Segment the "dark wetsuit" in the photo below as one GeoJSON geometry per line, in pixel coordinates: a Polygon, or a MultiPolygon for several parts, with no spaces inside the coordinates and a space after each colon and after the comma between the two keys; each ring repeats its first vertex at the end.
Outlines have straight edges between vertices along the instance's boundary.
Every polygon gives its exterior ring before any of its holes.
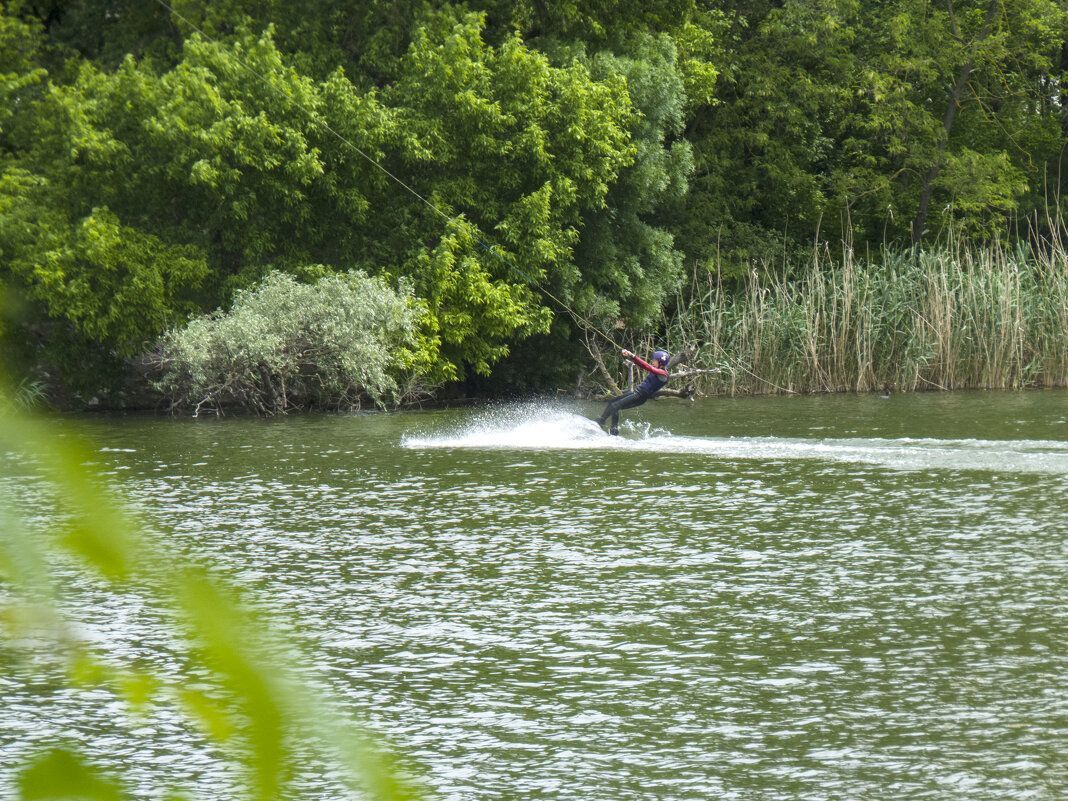
{"type": "Polygon", "coordinates": [[[668,372],[664,369],[652,366],[637,356],[632,356],[633,363],[650,372],[644,381],[635,389],[611,400],[598,420],[598,424],[603,425],[606,419],[611,415],[611,423],[610,432],[614,434],[618,431],[619,411],[639,406],[658,393],[668,381],[668,372]]]}

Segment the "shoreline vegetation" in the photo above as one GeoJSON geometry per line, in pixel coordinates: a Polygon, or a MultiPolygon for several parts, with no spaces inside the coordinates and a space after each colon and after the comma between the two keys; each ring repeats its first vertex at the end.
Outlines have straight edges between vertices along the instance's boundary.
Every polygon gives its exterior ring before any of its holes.
{"type": "Polygon", "coordinates": [[[710,274],[703,286],[694,281],[689,297],[680,297],[678,312],[664,325],[671,348],[695,341],[706,343],[692,366],[720,372],[694,377],[697,392],[708,395],[1045,388],[1068,386],[1068,254],[1062,246],[1035,250],[998,246],[975,249],[956,241],[934,251],[883,253],[879,263],[859,259],[848,247],[835,259],[827,248],[815,252],[806,273],[795,279],[782,278],[764,267],[753,269],[739,292],[726,291],[710,274]]]}
{"type": "MultiPolygon", "coordinates": [[[[969,247],[965,242],[949,242],[940,249],[913,253],[884,251],[878,260],[862,259],[845,247],[836,255],[826,245],[792,278],[767,263],[753,268],[743,281],[725,284],[712,272],[694,276],[662,323],[659,337],[622,336],[639,351],[665,341],[672,353],[700,342],[696,357],[677,369],[670,388],[681,397],[972,390],[1009,390],[1068,387],[1068,253],[1062,248],[969,247]]],[[[413,325],[404,298],[377,284],[375,292],[358,292],[361,275],[342,281],[334,277],[304,290],[285,276],[273,275],[243,297],[230,314],[211,314],[162,339],[153,353],[140,358],[132,396],[158,402],[127,405],[126,410],[219,415],[235,413],[280,414],[303,411],[354,411],[364,408],[399,408],[476,401],[480,398],[420,383],[413,325]],[[377,371],[372,382],[366,376],[368,353],[386,353],[401,369],[390,376],[377,371]]],[[[598,399],[628,381],[620,360],[591,346],[597,362],[606,366],[613,385],[587,372],[575,386],[558,389],[579,398],[598,399]]],[[[42,405],[46,395],[40,382],[25,382],[13,390],[19,409],[42,405]]]]}
{"type": "Polygon", "coordinates": [[[626,5],[561,2],[291,3],[246,0],[184,5],[22,1],[0,5],[0,372],[15,387],[15,406],[267,415],[567,393],[597,398],[629,380],[617,351],[679,350],[704,343],[674,393],[708,395],[1064,386],[1066,381],[1065,249],[1068,245],[1068,8],[1055,0],[965,0],[949,3],[698,3],[688,0],[626,5]]]}

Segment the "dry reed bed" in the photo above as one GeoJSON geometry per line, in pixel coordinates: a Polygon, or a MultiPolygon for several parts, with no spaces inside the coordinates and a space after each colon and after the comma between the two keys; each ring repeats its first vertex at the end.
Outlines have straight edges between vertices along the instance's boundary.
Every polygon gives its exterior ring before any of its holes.
{"type": "Polygon", "coordinates": [[[699,389],[709,394],[750,394],[787,392],[906,391],[937,389],[1008,389],[1026,387],[1064,387],[1068,381],[1068,254],[1061,248],[1038,253],[995,247],[981,250],[948,247],[931,253],[885,254],[879,263],[861,262],[847,249],[839,260],[820,253],[801,278],[785,279],[766,269],[752,271],[742,289],[731,291],[718,284],[713,276],[680,307],[668,326],[668,341],[674,346],[697,340],[706,343],[696,367],[721,369],[717,375],[701,376],[699,389]]]}

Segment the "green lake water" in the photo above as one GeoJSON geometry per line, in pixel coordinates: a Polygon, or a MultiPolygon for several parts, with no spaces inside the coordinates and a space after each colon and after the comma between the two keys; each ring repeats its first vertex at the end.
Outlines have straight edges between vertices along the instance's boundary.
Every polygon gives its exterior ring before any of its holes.
{"type": "MultiPolygon", "coordinates": [[[[1064,799],[1068,787],[1068,393],[1052,392],[663,400],[624,413],[622,436],[612,439],[576,415],[596,416],[599,405],[561,403],[395,414],[192,421],[133,417],[76,420],[105,472],[171,547],[250,589],[288,625],[318,675],[354,717],[387,736],[439,798],[460,801],[539,798],[611,801],[898,799],[1064,799]]],[[[75,737],[100,764],[122,766],[138,797],[154,797],[176,783],[205,798],[230,797],[232,779],[213,753],[165,710],[131,720],[108,694],[17,676],[3,678],[0,714],[0,795],[8,795],[13,767],[37,746],[75,737]]],[[[170,640],[138,606],[74,584],[64,604],[81,632],[113,655],[168,670],[170,640]]],[[[328,773],[301,775],[299,798],[344,798],[328,773]]],[[[8,465],[4,487],[32,507],[33,487],[8,465]]]]}

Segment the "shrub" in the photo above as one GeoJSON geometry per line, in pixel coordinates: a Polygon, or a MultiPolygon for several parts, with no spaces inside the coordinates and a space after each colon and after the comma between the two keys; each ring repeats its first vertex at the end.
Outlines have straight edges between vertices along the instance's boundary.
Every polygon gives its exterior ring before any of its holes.
{"type": "Polygon", "coordinates": [[[158,343],[153,358],[163,375],[153,386],[170,397],[172,408],[193,407],[195,416],[205,407],[218,413],[231,405],[265,414],[283,413],[296,408],[358,408],[366,398],[376,404],[399,403],[421,392],[419,380],[429,362],[420,346],[419,327],[426,309],[405,285],[397,292],[382,279],[355,272],[328,275],[311,284],[303,284],[288,275],[273,271],[260,284],[236,294],[231,310],[193,318],[184,329],[167,332],[158,343]]]}

